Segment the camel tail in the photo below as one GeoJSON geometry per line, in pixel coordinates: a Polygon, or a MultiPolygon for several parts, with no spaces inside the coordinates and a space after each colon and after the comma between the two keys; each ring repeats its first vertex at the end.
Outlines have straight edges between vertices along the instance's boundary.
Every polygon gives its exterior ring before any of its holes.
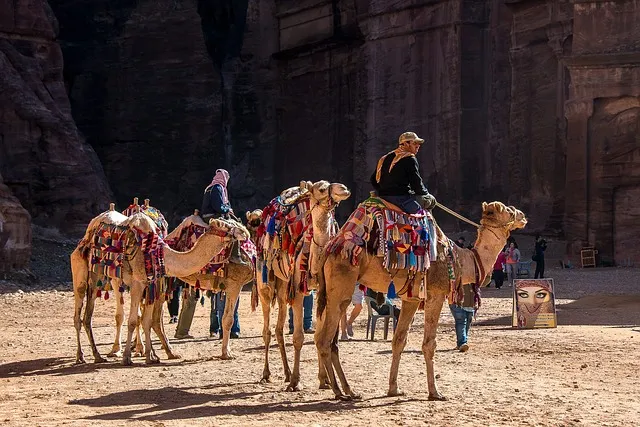
{"type": "Polygon", "coordinates": [[[257,282],[258,281],[254,280],[251,289],[251,311],[254,312],[256,311],[259,301],[257,287],[257,282]]]}

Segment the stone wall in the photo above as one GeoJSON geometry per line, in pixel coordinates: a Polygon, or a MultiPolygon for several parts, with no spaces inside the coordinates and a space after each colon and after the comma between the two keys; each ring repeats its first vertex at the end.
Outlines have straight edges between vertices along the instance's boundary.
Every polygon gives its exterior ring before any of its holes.
{"type": "Polygon", "coordinates": [[[57,22],[46,0],[0,0],[0,172],[4,178],[4,182],[30,213],[34,221],[40,225],[57,227],[65,231],[79,231],[98,212],[107,207],[109,191],[101,166],[93,151],[84,141],[73,122],[62,76],[63,60],[62,53],[56,40],[57,22]]]}
{"type": "Polygon", "coordinates": [[[638,142],[640,111],[640,41],[638,37],[640,22],[640,3],[632,0],[614,1],[582,1],[574,3],[573,55],[567,62],[571,77],[570,99],[566,106],[567,130],[566,209],[565,230],[570,243],[570,254],[577,256],[582,246],[595,245],[602,259],[614,260],[617,264],[640,264],[640,250],[637,243],[640,238],[640,229],[638,225],[640,192],[640,146],[638,142]]]}

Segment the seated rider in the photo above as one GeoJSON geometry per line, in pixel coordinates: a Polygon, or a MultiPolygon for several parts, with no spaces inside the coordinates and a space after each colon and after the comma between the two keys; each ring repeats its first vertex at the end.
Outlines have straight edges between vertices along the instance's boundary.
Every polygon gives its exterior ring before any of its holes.
{"type": "MultiPolygon", "coordinates": [[[[228,171],[224,169],[217,169],[216,173],[211,182],[205,189],[203,199],[201,211],[202,218],[208,223],[210,219],[214,218],[233,219],[239,222],[236,218],[229,202],[227,186],[230,176],[228,171]]],[[[236,242],[234,242],[230,259],[233,263],[245,264],[240,254],[240,245],[236,242]]]]}
{"type": "Polygon", "coordinates": [[[419,213],[420,208],[431,209],[436,206],[436,199],[428,191],[423,182],[420,174],[416,155],[424,140],[420,138],[413,132],[406,132],[399,136],[399,147],[383,156],[378,162],[377,167],[371,178],[371,182],[380,197],[396,205],[409,214],[419,213]]]}

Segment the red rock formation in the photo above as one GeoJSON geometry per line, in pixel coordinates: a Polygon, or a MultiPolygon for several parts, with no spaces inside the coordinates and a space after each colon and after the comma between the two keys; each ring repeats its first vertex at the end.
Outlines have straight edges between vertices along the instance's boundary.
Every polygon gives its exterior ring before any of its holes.
{"type": "Polygon", "coordinates": [[[29,213],[21,206],[19,201],[12,194],[9,188],[3,183],[2,176],[0,176],[0,272],[23,269],[27,268],[29,264],[31,252],[31,219],[29,213]]]}
{"type": "Polygon", "coordinates": [[[56,41],[57,22],[45,0],[0,0],[0,170],[6,184],[20,200],[36,222],[48,226],[54,226],[66,231],[78,231],[98,212],[107,207],[109,191],[99,163],[90,147],[84,143],[74,124],[62,77],[62,53],[56,41]]]}
{"type": "Polygon", "coordinates": [[[618,264],[640,264],[640,224],[640,145],[638,141],[640,112],[640,8],[637,1],[622,0],[614,2],[584,1],[574,3],[573,55],[567,62],[571,77],[570,99],[566,106],[567,130],[566,210],[565,231],[572,244],[572,253],[577,256],[582,245],[595,245],[602,258],[613,260],[618,264]]]}

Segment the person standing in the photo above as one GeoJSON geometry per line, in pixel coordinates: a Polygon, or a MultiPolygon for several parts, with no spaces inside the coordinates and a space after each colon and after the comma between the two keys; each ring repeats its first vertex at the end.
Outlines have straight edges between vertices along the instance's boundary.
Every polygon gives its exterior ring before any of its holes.
{"type": "Polygon", "coordinates": [[[500,289],[504,282],[504,270],[507,258],[506,253],[506,246],[498,255],[496,261],[493,266],[492,279],[495,283],[495,288],[500,289]]]}
{"type": "Polygon", "coordinates": [[[180,306],[180,296],[184,282],[183,282],[177,278],[171,278],[168,280],[174,280],[174,288],[173,293],[171,299],[167,301],[167,305],[170,317],[169,323],[177,323],[180,306]]]}
{"type": "Polygon", "coordinates": [[[535,239],[535,244],[534,261],[536,262],[536,266],[534,278],[536,279],[540,278],[544,278],[545,262],[545,253],[547,246],[546,240],[541,238],[540,234],[536,234],[535,239]]]}
{"type": "Polygon", "coordinates": [[[521,259],[521,255],[516,242],[512,240],[507,251],[506,269],[507,271],[507,279],[509,283],[509,287],[513,287],[513,281],[517,276],[518,267],[518,263],[521,259]]]}
{"type": "MultiPolygon", "coordinates": [[[[226,298],[226,294],[222,292],[216,292],[211,294],[210,331],[210,337],[215,337],[218,333],[221,340],[223,338],[222,319],[224,314],[226,298]]],[[[235,306],[233,317],[233,322],[230,333],[230,338],[234,339],[239,338],[240,330],[238,312],[240,297],[239,295],[235,306]]]]}
{"type": "MultiPolygon", "coordinates": [[[[312,327],[313,315],[313,311],[314,291],[311,291],[308,295],[303,298],[303,325],[304,333],[311,334],[315,332],[312,327]]],[[[294,330],[293,321],[293,312],[292,307],[289,307],[289,334],[293,334],[294,330]]]]}
{"type": "Polygon", "coordinates": [[[470,327],[475,313],[478,307],[477,307],[475,295],[472,284],[459,286],[462,287],[463,297],[462,301],[457,302],[453,301],[449,301],[449,306],[453,317],[455,321],[456,340],[457,344],[456,349],[463,353],[469,350],[468,339],[470,327]]]}

